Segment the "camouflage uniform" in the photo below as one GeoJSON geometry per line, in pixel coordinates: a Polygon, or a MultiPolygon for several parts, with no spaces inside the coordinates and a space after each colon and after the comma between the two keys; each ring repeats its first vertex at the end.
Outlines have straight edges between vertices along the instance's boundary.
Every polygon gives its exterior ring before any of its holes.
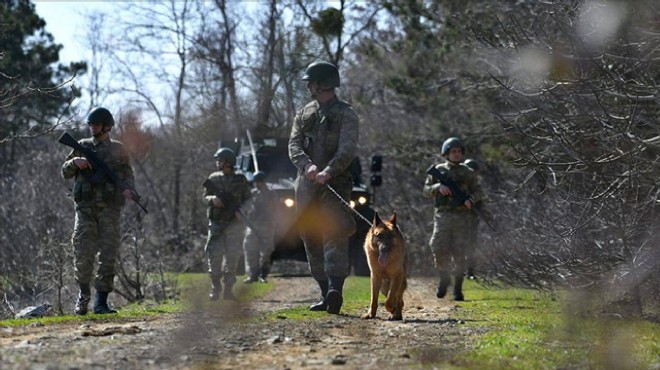
{"type": "MultiPolygon", "coordinates": [[[[459,292],[465,267],[465,253],[474,246],[476,239],[477,216],[463,205],[455,206],[451,204],[454,197],[441,195],[437,188],[439,181],[429,174],[425,182],[423,190],[424,195],[433,198],[435,202],[434,229],[429,244],[433,253],[435,265],[442,275],[448,274],[452,269],[452,264],[459,292]]],[[[482,197],[482,193],[477,176],[470,168],[463,164],[454,164],[448,161],[435,166],[440,172],[445,174],[457,184],[466,194],[470,195],[473,204],[478,203],[482,197]]]]}
{"type": "MultiPolygon", "coordinates": [[[[75,204],[75,223],[72,238],[74,253],[75,279],[79,285],[89,285],[92,279],[95,259],[98,253],[98,268],[95,278],[95,289],[100,292],[111,292],[114,288],[115,264],[119,253],[120,243],[120,211],[124,201],[121,189],[107,178],[95,179],[89,170],[79,170],[74,163],[74,158],[84,156],[75,150],[68,156],[61,169],[62,176],[66,179],[75,177],[73,192],[75,204]]],[[[94,138],[87,138],[79,141],[81,145],[95,151],[100,159],[104,161],[115,174],[133,188],[133,171],[130,165],[129,157],[121,143],[110,139],[101,142],[94,138]]]]}
{"type": "Polygon", "coordinates": [[[344,199],[350,199],[352,184],[350,165],[355,155],[359,135],[358,117],[349,104],[336,98],[321,106],[317,101],[310,102],[295,115],[289,142],[289,156],[298,170],[298,177],[296,181],[296,201],[299,217],[302,222],[301,235],[304,242],[311,274],[319,282],[335,277],[343,279],[349,274],[348,247],[348,239],[355,231],[356,226],[353,216],[327,188],[316,185],[305,178],[304,171],[307,164],[312,163],[332,176],[329,183],[344,199]]]}
{"type": "Polygon", "coordinates": [[[252,203],[246,215],[251,225],[247,230],[243,244],[243,248],[245,255],[246,274],[253,280],[260,276],[265,279],[270,269],[270,258],[275,246],[274,243],[274,218],[273,211],[276,201],[275,194],[267,188],[260,190],[256,188],[252,190],[252,203]]]}
{"type": "MultiPolygon", "coordinates": [[[[225,297],[231,294],[231,288],[236,280],[236,273],[238,261],[242,252],[241,247],[245,232],[245,225],[235,215],[235,211],[228,208],[218,208],[213,206],[212,200],[215,195],[210,190],[205,188],[203,198],[204,202],[208,206],[207,215],[209,219],[208,236],[205,251],[208,259],[209,273],[215,289],[219,288],[219,281],[222,276],[225,289],[225,297]]],[[[250,196],[249,184],[243,175],[233,173],[226,175],[221,171],[216,171],[209,176],[209,180],[214,184],[216,188],[232,196],[239,206],[245,202],[250,196]]]]}

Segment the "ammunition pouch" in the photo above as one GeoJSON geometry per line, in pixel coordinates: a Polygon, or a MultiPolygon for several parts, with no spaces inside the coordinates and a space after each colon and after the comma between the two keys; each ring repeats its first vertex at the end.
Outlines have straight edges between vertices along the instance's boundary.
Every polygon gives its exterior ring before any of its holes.
{"type": "Polygon", "coordinates": [[[87,181],[77,181],[74,183],[73,194],[74,200],[76,203],[89,202],[94,202],[103,203],[109,205],[118,205],[120,206],[124,204],[124,200],[123,195],[119,189],[115,184],[108,182],[97,184],[93,184],[87,181]]]}

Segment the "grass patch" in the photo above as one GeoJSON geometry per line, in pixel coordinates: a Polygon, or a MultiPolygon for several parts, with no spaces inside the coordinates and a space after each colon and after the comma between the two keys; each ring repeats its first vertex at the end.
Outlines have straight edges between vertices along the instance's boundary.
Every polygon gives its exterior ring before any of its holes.
{"type": "Polygon", "coordinates": [[[466,316],[467,325],[473,327],[486,327],[489,331],[478,339],[472,350],[454,359],[456,363],[466,368],[512,369],[602,368],[633,369],[653,368],[660,365],[660,326],[651,322],[615,319],[610,318],[578,317],[566,305],[568,294],[552,295],[526,289],[487,289],[472,282],[466,282],[465,291],[468,301],[460,304],[460,314],[466,316]]]}
{"type": "MultiPolygon", "coordinates": [[[[342,313],[358,314],[361,311],[365,311],[370,302],[370,277],[361,277],[351,276],[346,279],[342,294],[343,298],[342,313]]],[[[284,318],[294,320],[305,320],[321,318],[327,318],[328,314],[322,311],[318,312],[309,311],[308,305],[302,305],[294,308],[277,310],[265,316],[269,319],[280,319],[284,318]]],[[[310,277],[310,284],[316,284],[316,282],[310,277]]]]}
{"type": "MultiPolygon", "coordinates": [[[[101,315],[93,314],[91,308],[93,301],[90,305],[90,312],[84,316],[72,315],[48,316],[41,318],[0,320],[0,327],[16,327],[37,324],[49,325],[65,323],[83,323],[91,321],[110,322],[133,321],[163,314],[170,314],[184,312],[188,310],[212,309],[225,306],[231,303],[223,300],[213,302],[209,301],[208,296],[210,285],[208,274],[198,273],[200,274],[173,274],[169,278],[180,293],[179,298],[158,303],[151,300],[147,300],[130,304],[119,308],[117,314],[101,315]]],[[[273,283],[242,284],[243,276],[237,276],[237,282],[233,287],[233,292],[240,302],[246,302],[262,296],[273,289],[273,283]]]]}

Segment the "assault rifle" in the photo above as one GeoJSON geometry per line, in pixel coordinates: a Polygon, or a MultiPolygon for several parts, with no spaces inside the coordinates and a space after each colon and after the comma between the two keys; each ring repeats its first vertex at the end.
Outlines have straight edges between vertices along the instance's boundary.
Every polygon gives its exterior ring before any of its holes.
{"type": "Polygon", "coordinates": [[[244,212],[240,209],[240,205],[233,195],[219,189],[208,177],[202,185],[221,200],[227,210],[233,213],[238,212],[245,223],[255,234],[262,243],[265,243],[265,239],[260,235],[255,227],[248,218],[244,212]]]}
{"type": "MultiPolygon", "coordinates": [[[[446,186],[451,190],[452,194],[452,200],[450,204],[453,207],[461,207],[466,200],[471,200],[469,195],[460,188],[456,182],[452,180],[449,176],[441,172],[433,165],[428,168],[426,172],[437,180],[442,184],[446,186]]],[[[493,226],[489,222],[476,208],[474,202],[470,210],[476,214],[480,218],[493,230],[495,230],[493,226]]]]}
{"type": "Polygon", "coordinates": [[[113,172],[101,158],[99,158],[95,151],[81,145],[69,134],[65,132],[59,137],[58,142],[59,142],[74,149],[83,154],[95,170],[91,176],[85,175],[91,173],[84,170],[83,174],[87,177],[91,177],[97,184],[103,179],[108,178],[122,190],[129,190],[131,194],[131,200],[135,202],[145,213],[148,213],[147,209],[140,203],[141,196],[137,192],[137,191],[113,172]]]}

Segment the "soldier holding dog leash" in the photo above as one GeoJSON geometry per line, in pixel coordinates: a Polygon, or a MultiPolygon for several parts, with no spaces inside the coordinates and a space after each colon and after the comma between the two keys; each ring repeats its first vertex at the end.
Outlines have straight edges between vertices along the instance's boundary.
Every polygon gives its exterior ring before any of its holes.
{"type": "Polygon", "coordinates": [[[302,237],[305,247],[311,274],[318,284],[321,292],[321,300],[309,308],[313,311],[326,311],[332,314],[339,314],[343,301],[342,291],[345,279],[349,275],[348,248],[348,239],[356,230],[355,220],[346,208],[336,199],[336,195],[330,191],[330,187],[336,191],[341,198],[350,199],[352,184],[350,165],[355,156],[359,132],[357,115],[349,104],[337,98],[334,89],[340,86],[339,72],[336,66],[328,62],[318,61],[308,66],[302,79],[307,82],[307,87],[313,100],[298,112],[294,119],[289,141],[289,157],[298,170],[298,176],[296,182],[296,202],[302,237]]]}

